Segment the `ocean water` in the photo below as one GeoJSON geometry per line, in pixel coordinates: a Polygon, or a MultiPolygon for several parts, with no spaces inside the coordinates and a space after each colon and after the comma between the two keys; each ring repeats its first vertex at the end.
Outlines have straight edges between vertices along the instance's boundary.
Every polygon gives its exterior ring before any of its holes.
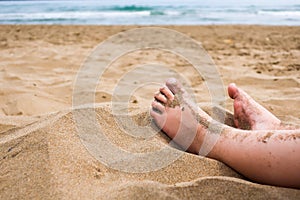
{"type": "Polygon", "coordinates": [[[171,24],[178,25],[224,24],[250,24],[273,25],[289,25],[300,26],[300,0],[238,0],[180,0],[167,0],[163,1],[153,0],[142,0],[126,1],[122,0],[76,1],[0,1],[0,24],[84,24],[101,25],[126,25],[130,24],[145,25],[167,25],[171,24]]]}

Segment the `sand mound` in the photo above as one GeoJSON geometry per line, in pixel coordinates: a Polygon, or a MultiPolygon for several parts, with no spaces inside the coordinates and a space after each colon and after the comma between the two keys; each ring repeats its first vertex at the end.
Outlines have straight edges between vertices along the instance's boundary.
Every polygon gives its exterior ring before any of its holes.
{"type": "MultiPolygon", "coordinates": [[[[266,198],[279,199],[286,197],[293,199],[300,195],[300,191],[298,190],[275,187],[251,183],[225,165],[217,161],[187,153],[183,153],[176,161],[156,171],[141,173],[129,173],[111,168],[94,158],[87,150],[80,139],[73,112],[87,113],[91,108],[82,108],[72,111],[63,111],[43,117],[43,119],[9,131],[0,137],[0,162],[1,170],[0,199],[23,198],[62,198],[69,199],[80,198],[89,199],[93,198],[108,199],[146,198],[155,199],[196,199],[225,198],[233,199],[243,197],[247,199],[257,198],[261,199],[266,198]]],[[[97,121],[103,128],[103,133],[115,144],[129,151],[148,152],[165,147],[169,141],[161,132],[156,134],[144,141],[128,135],[116,122],[109,106],[102,103],[96,110],[97,121]]],[[[144,113],[136,114],[131,116],[137,124],[150,125],[151,120],[145,111],[144,113]]],[[[171,148],[173,153],[180,152],[176,148],[171,148]]]]}
{"type": "Polygon", "coordinates": [[[263,186],[245,181],[235,178],[220,176],[213,177],[203,177],[190,182],[176,184],[173,186],[162,184],[156,182],[142,181],[123,184],[107,191],[106,194],[100,197],[104,199],[137,199],[283,199],[287,198],[292,199],[296,199],[299,194],[297,190],[291,190],[283,188],[278,189],[273,187],[263,186]]]}

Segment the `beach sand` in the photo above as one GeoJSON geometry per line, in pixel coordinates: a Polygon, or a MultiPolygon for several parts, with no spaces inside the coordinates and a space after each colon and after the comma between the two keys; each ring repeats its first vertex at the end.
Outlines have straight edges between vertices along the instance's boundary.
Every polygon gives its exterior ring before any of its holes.
{"type": "MultiPolygon", "coordinates": [[[[214,160],[183,152],[178,159],[168,165],[155,171],[140,173],[124,172],[99,161],[88,152],[78,132],[78,120],[74,118],[74,113],[84,116],[91,112],[90,106],[72,109],[73,90],[77,74],[84,60],[100,42],[117,33],[137,27],[131,26],[25,26],[0,25],[0,32],[0,162],[0,199],[168,199],[299,199],[300,190],[265,185],[251,182],[224,164],[214,160]]],[[[300,27],[252,26],[169,26],[166,27],[183,33],[200,42],[214,60],[224,85],[224,91],[229,83],[234,82],[284,122],[290,124],[300,124],[300,27]]],[[[115,94],[117,84],[124,84],[127,89],[134,86],[135,90],[130,92],[129,115],[137,125],[153,127],[148,112],[155,91],[161,85],[155,84],[143,85],[146,76],[155,77],[155,82],[159,81],[163,82],[168,76],[183,77],[187,80],[186,85],[194,95],[200,106],[211,107],[211,97],[205,82],[195,71],[188,62],[181,57],[165,51],[149,49],[149,50],[131,52],[116,60],[102,75],[95,89],[96,118],[107,138],[115,145],[129,152],[142,153],[152,152],[164,148],[169,148],[171,153],[181,153],[179,149],[168,147],[169,140],[163,133],[159,132],[146,139],[137,138],[129,135],[114,118],[111,102],[113,98],[127,94],[115,94]],[[158,69],[136,71],[132,79],[119,82],[121,78],[136,66],[152,62],[170,67],[169,72],[158,69]]],[[[226,97],[225,108],[232,113],[232,100],[226,97]]],[[[183,41],[174,41],[177,45],[183,41]]]]}

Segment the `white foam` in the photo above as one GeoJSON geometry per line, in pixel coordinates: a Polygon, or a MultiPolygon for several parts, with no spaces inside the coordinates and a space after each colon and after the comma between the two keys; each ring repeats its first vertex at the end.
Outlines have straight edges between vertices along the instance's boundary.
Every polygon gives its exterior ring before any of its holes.
{"type": "Polygon", "coordinates": [[[112,11],[106,12],[108,11],[105,11],[101,12],[60,12],[40,13],[0,13],[0,18],[8,20],[14,20],[23,19],[21,20],[28,19],[34,20],[53,19],[84,19],[94,18],[115,17],[127,17],[146,16],[150,16],[151,12],[149,11],[140,11],[132,12],[116,11],[112,11]]]}
{"type": "Polygon", "coordinates": [[[297,17],[299,17],[300,15],[300,11],[258,11],[258,14],[266,15],[279,16],[297,17]]]}

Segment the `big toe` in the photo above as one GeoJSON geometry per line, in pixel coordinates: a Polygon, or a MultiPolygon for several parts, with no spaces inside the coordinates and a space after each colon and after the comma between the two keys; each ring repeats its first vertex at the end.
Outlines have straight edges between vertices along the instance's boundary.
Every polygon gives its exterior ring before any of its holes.
{"type": "Polygon", "coordinates": [[[233,99],[237,98],[238,94],[239,96],[239,91],[235,83],[230,83],[232,84],[229,84],[228,88],[228,92],[229,96],[233,99]]]}
{"type": "Polygon", "coordinates": [[[182,90],[182,86],[181,84],[177,79],[173,78],[169,78],[168,80],[167,78],[166,85],[173,93],[173,94],[177,94],[178,93],[182,90]]]}

